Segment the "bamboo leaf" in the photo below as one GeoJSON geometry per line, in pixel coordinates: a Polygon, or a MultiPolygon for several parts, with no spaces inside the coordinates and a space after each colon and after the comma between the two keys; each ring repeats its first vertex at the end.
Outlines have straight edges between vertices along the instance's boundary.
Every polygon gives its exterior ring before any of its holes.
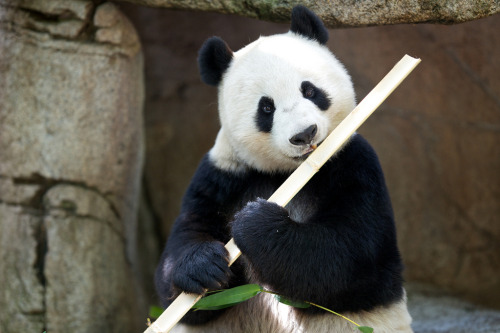
{"type": "Polygon", "coordinates": [[[298,308],[307,308],[311,306],[309,303],[302,301],[297,301],[288,299],[280,295],[275,295],[275,298],[280,302],[287,305],[298,308]]]}
{"type": "Polygon", "coordinates": [[[153,319],[159,318],[162,313],[163,313],[164,309],[160,307],[156,306],[150,306],[149,312],[149,316],[152,320],[153,319]]]}
{"type": "Polygon", "coordinates": [[[358,330],[364,333],[371,333],[375,330],[373,328],[365,326],[357,326],[358,330]]]}
{"type": "Polygon", "coordinates": [[[193,309],[198,310],[216,310],[221,309],[232,306],[247,300],[255,296],[260,293],[262,289],[259,285],[255,284],[248,284],[225,290],[220,292],[203,298],[198,301],[193,307],[193,309]]]}

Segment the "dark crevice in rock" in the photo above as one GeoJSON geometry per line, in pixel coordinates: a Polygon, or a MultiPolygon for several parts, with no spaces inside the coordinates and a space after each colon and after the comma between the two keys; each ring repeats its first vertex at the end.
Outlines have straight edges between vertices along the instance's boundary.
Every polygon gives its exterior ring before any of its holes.
{"type": "Polygon", "coordinates": [[[42,212],[44,211],[43,202],[43,197],[51,187],[55,186],[58,182],[58,181],[51,179],[46,178],[41,175],[37,173],[33,173],[29,178],[25,177],[16,177],[11,179],[15,185],[36,185],[40,186],[38,190],[28,203],[28,205],[23,207],[33,209],[42,212]]]}
{"type": "Polygon", "coordinates": [[[156,210],[154,206],[151,192],[152,192],[146,179],[145,175],[143,175],[142,180],[142,187],[144,208],[148,211],[153,221],[154,235],[157,235],[156,239],[157,243],[159,249],[162,249],[166,240],[161,237],[162,233],[161,230],[162,222],[160,216],[156,210]]]}
{"type": "Polygon", "coordinates": [[[45,267],[45,258],[48,250],[47,237],[47,232],[43,218],[37,224],[34,229],[34,236],[36,240],[36,258],[34,263],[34,267],[36,272],[36,275],[41,285],[44,287],[46,286],[45,267]]]}
{"type": "Polygon", "coordinates": [[[69,10],[65,10],[60,13],[56,14],[45,13],[43,12],[37,11],[33,9],[20,6],[19,8],[29,15],[32,20],[49,23],[58,23],[63,21],[72,20],[78,20],[78,18],[73,12],[69,10]]]}
{"type": "Polygon", "coordinates": [[[90,40],[95,41],[95,34],[98,28],[94,26],[93,21],[96,12],[99,5],[103,3],[105,1],[93,1],[93,6],[90,11],[90,15],[86,18],[84,22],[85,24],[79,35],[79,39],[90,40]]]}
{"type": "Polygon", "coordinates": [[[119,211],[115,205],[111,202],[112,201],[106,198],[108,197],[104,196],[102,197],[105,198],[109,204],[109,206],[115,217],[120,220],[122,219],[119,211]]]}
{"type": "Polygon", "coordinates": [[[117,219],[121,220],[121,215],[118,209],[108,197],[106,193],[102,193],[98,188],[88,185],[84,182],[62,179],[53,179],[45,177],[38,173],[34,173],[29,177],[16,177],[12,179],[14,184],[21,185],[38,185],[40,187],[36,194],[34,195],[29,203],[29,207],[43,211],[44,207],[43,198],[48,191],[53,187],[57,185],[70,185],[92,191],[100,195],[109,205],[109,207],[117,219]]]}
{"type": "Polygon", "coordinates": [[[85,39],[81,37],[81,33],[85,25],[85,22],[75,17],[71,11],[65,11],[64,14],[58,15],[44,13],[28,9],[21,9],[22,12],[26,14],[26,19],[24,22],[20,21],[20,27],[25,28],[37,33],[46,33],[50,35],[52,39],[73,40],[85,39]],[[59,27],[64,26],[64,29],[59,27]],[[69,29],[68,23],[71,27],[69,29]]]}

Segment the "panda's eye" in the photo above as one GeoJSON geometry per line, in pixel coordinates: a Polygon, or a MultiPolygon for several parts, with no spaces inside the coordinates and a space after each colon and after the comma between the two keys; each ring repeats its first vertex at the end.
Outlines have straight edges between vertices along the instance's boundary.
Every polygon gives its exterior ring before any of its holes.
{"type": "Polygon", "coordinates": [[[259,102],[259,110],[266,114],[270,114],[274,112],[275,111],[275,107],[273,99],[269,97],[262,97],[259,102]]]}
{"type": "Polygon", "coordinates": [[[311,87],[309,87],[305,90],[304,95],[307,98],[313,98],[315,94],[315,92],[313,88],[311,87]]]}

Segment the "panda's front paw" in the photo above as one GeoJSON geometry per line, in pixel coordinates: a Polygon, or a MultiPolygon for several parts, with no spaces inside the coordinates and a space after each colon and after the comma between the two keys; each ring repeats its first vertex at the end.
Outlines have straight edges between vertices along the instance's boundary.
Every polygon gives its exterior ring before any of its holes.
{"type": "Polygon", "coordinates": [[[290,221],[288,211],[282,207],[276,204],[260,198],[249,203],[235,215],[232,225],[232,233],[236,244],[243,250],[246,244],[252,243],[257,244],[264,239],[261,238],[267,236],[270,232],[274,232],[286,226],[290,221]]]}
{"type": "Polygon", "coordinates": [[[197,244],[185,250],[176,262],[176,266],[173,272],[173,284],[175,288],[190,293],[201,294],[207,289],[219,289],[227,285],[231,275],[231,271],[228,265],[229,260],[227,251],[223,243],[214,241],[215,242],[205,242],[197,244]]]}

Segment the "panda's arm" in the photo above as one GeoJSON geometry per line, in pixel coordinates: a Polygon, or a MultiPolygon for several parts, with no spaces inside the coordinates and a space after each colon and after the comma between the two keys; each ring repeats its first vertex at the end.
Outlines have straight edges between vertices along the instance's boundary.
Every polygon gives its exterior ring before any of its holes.
{"type": "Polygon", "coordinates": [[[236,215],[232,230],[236,243],[243,252],[259,280],[276,292],[295,299],[310,301],[330,308],[335,311],[353,311],[366,310],[395,301],[401,297],[401,262],[397,248],[392,210],[381,170],[374,153],[364,140],[358,138],[347,147],[316,176],[304,190],[314,196],[317,192],[318,211],[308,220],[299,224],[290,218],[287,210],[264,200],[258,200],[250,203],[236,215]]]}
{"type": "MultiPolygon", "coordinates": [[[[155,283],[163,305],[168,306],[175,296],[182,291],[193,293],[203,293],[205,289],[215,289],[242,284],[246,282],[242,280],[241,266],[235,265],[231,270],[228,266],[227,252],[223,245],[231,238],[227,227],[228,218],[228,204],[234,196],[233,189],[227,183],[223,174],[212,165],[208,158],[204,158],[199,167],[184,197],[180,215],[175,222],[160,260],[155,277],[155,283]]],[[[220,314],[222,311],[199,311],[188,313],[182,321],[192,324],[201,324],[220,314]]]]}

